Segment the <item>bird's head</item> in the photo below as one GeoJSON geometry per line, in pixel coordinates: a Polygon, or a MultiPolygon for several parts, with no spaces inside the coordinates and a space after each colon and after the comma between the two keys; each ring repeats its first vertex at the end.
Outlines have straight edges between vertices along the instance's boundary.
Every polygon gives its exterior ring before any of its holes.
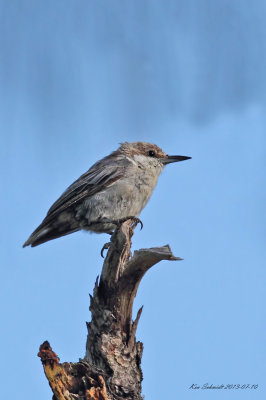
{"type": "Polygon", "coordinates": [[[160,148],[157,145],[145,142],[136,142],[132,143],[126,142],[121,144],[119,151],[124,154],[137,161],[142,161],[151,165],[156,166],[163,168],[166,165],[175,162],[183,161],[191,158],[191,157],[176,155],[168,155],[160,148]]]}

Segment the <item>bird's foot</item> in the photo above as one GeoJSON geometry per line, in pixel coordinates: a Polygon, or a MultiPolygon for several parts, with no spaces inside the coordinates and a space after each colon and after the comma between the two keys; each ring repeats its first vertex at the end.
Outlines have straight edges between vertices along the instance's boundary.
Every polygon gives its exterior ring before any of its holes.
{"type": "Polygon", "coordinates": [[[122,223],[130,219],[133,221],[133,225],[132,228],[135,228],[137,225],[139,223],[141,227],[140,228],[141,231],[143,229],[143,225],[142,221],[138,218],[134,216],[130,216],[128,217],[127,217],[120,219],[116,221],[111,221],[118,227],[119,227],[123,224],[122,223]]]}
{"type": "Polygon", "coordinates": [[[111,244],[111,242],[106,242],[108,243],[105,243],[101,250],[101,253],[100,253],[103,259],[104,257],[104,250],[108,250],[111,244]]]}

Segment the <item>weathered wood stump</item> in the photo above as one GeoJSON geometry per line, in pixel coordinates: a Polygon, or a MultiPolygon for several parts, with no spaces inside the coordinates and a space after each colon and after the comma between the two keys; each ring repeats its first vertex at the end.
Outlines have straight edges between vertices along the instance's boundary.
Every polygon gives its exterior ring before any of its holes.
{"type": "Polygon", "coordinates": [[[141,400],[141,384],[142,378],[141,363],[143,344],[136,341],[135,335],[142,308],[138,311],[136,319],[132,322],[132,308],[139,284],[146,271],[161,260],[181,260],[181,258],[174,257],[169,246],[165,246],[135,251],[132,258],[130,252],[132,235],[136,225],[135,221],[127,220],[113,233],[107,255],[104,262],[100,279],[97,278],[90,306],[92,317],[91,322],[87,324],[88,332],[85,357],[76,363],[59,363],[59,359],[52,349],[47,341],[42,344],[38,354],[42,361],[45,373],[54,394],[53,400],[71,400],[75,399],[84,400],[141,400]]]}

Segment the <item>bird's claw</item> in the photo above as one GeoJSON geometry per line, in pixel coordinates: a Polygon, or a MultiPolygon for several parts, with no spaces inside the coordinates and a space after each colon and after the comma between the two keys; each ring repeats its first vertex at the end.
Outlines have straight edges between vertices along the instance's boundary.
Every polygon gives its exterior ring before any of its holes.
{"type": "MultiPolygon", "coordinates": [[[[108,219],[108,223],[111,223],[117,226],[117,230],[122,224],[122,223],[128,220],[132,220],[132,226],[130,229],[131,234],[133,233],[132,228],[134,228],[138,225],[136,224],[140,224],[140,230],[144,229],[143,228],[143,224],[142,221],[138,218],[133,216],[129,216],[115,221],[114,220],[110,221],[108,219]]],[[[104,250],[108,250],[111,244],[111,242],[106,242],[108,243],[105,243],[101,250],[100,255],[101,253],[102,258],[104,258],[104,250]]]]}
{"type": "Polygon", "coordinates": [[[101,250],[101,253],[100,253],[103,259],[104,257],[104,250],[108,250],[111,244],[111,242],[106,242],[108,243],[105,243],[101,250]]]}
{"type": "Polygon", "coordinates": [[[139,218],[135,217],[134,216],[133,221],[136,227],[138,223],[139,225],[140,223],[140,230],[144,229],[143,228],[143,223],[139,218]]]}
{"type": "Polygon", "coordinates": [[[133,221],[134,227],[136,227],[139,222],[140,226],[140,230],[144,229],[143,228],[143,224],[142,222],[139,218],[132,216],[128,216],[130,217],[126,217],[121,219],[117,221],[117,226],[121,226],[122,223],[130,219],[133,221]]]}

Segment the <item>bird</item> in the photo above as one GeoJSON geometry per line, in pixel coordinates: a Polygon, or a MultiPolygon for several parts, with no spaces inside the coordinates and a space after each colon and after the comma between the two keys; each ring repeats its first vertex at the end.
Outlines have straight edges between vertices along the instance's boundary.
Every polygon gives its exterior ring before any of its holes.
{"type": "Polygon", "coordinates": [[[29,246],[34,247],[51,240],[82,230],[98,233],[105,233],[112,234],[116,228],[118,223],[127,219],[132,218],[139,222],[138,217],[150,198],[159,177],[165,166],[172,163],[190,159],[191,157],[177,155],[173,156],[167,154],[155,144],[140,141],[131,143],[127,142],[121,143],[119,148],[97,162],[86,172],[70,185],[50,208],[41,224],[37,227],[24,244],[23,247],[29,246]]]}

